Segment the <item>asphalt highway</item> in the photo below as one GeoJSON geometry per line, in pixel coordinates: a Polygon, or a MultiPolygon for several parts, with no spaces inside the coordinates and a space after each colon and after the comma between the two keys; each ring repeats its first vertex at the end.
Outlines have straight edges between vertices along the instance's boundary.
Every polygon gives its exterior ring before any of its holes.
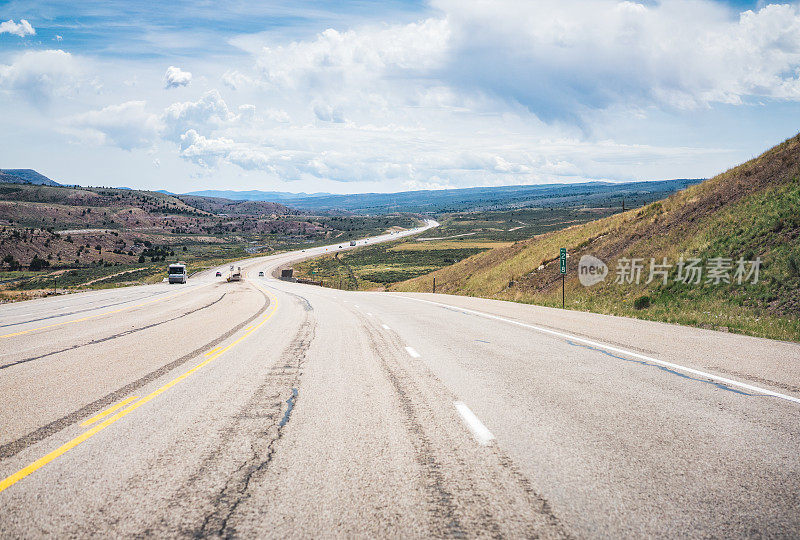
{"type": "Polygon", "coordinates": [[[272,275],[293,261],[340,249],[338,245],[241,261],[245,280],[229,284],[209,269],[181,285],[161,284],[84,293],[0,306],[0,537],[50,536],[371,537],[490,536],[558,538],[562,537],[800,537],[800,345],[651,322],[480,299],[429,294],[349,292],[276,280],[272,275]]]}

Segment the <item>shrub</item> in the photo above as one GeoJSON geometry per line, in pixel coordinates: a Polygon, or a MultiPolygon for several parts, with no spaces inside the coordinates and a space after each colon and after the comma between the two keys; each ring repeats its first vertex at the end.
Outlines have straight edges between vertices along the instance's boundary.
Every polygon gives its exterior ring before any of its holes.
{"type": "Polygon", "coordinates": [[[638,310],[649,308],[651,304],[651,300],[649,296],[644,295],[639,297],[634,300],[634,308],[638,310]]]}

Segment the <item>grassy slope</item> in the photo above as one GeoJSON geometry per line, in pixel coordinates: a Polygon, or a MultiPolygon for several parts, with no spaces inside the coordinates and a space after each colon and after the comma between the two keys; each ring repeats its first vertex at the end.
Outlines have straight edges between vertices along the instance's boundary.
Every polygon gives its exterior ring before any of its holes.
{"type": "Polygon", "coordinates": [[[716,328],[781,339],[800,340],[800,145],[800,134],[755,159],[661,201],[641,208],[485,252],[428,275],[394,285],[393,290],[429,291],[432,274],[437,277],[437,291],[559,306],[561,298],[558,258],[559,248],[566,247],[570,254],[567,285],[568,308],[586,310],[716,328]],[[671,282],[664,286],[659,283],[621,286],[614,283],[616,262],[619,257],[666,258],[674,264],[680,256],[709,258],[717,256],[750,259],[760,256],[763,262],[760,282],[756,284],[714,286],[709,284],[690,286],[671,282]],[[608,263],[610,273],[605,282],[587,289],[577,281],[577,263],[584,253],[596,256],[608,263]],[[633,301],[646,294],[653,304],[648,309],[635,310],[633,301]]]}

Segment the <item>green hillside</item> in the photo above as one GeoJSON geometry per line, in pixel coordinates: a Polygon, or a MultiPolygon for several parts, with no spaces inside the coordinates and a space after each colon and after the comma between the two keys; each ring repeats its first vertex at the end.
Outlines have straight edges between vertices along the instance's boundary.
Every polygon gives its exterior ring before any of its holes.
{"type": "MultiPolygon", "coordinates": [[[[432,276],[436,276],[437,292],[487,297],[561,307],[561,282],[558,257],[560,248],[567,248],[569,253],[566,292],[568,308],[637,317],[800,341],[800,184],[800,134],[741,165],[668,198],[637,209],[484,252],[433,273],[394,285],[393,290],[430,291],[432,276]],[[587,288],[578,280],[578,263],[583,255],[593,255],[609,265],[606,280],[587,288]],[[677,282],[679,260],[699,257],[703,273],[699,284],[677,282]],[[639,283],[616,283],[618,264],[634,258],[642,259],[642,275],[639,283]],[[737,283],[737,260],[751,261],[761,258],[757,283],[752,276],[737,283]],[[733,267],[726,272],[732,283],[718,282],[707,272],[718,256],[733,267]],[[659,274],[648,284],[651,257],[661,264],[665,256],[672,267],[668,269],[666,285],[659,274]]],[[[746,263],[745,275],[752,267],[746,263]]]]}

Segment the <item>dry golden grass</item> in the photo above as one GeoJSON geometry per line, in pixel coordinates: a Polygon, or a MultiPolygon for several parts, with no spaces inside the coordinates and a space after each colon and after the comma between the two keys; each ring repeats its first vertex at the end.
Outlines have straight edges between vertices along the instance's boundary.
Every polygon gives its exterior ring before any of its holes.
{"type": "Polygon", "coordinates": [[[510,246],[514,242],[472,241],[458,241],[444,240],[442,241],[411,241],[398,244],[389,249],[389,251],[420,251],[443,250],[473,248],[490,249],[510,246]]]}

